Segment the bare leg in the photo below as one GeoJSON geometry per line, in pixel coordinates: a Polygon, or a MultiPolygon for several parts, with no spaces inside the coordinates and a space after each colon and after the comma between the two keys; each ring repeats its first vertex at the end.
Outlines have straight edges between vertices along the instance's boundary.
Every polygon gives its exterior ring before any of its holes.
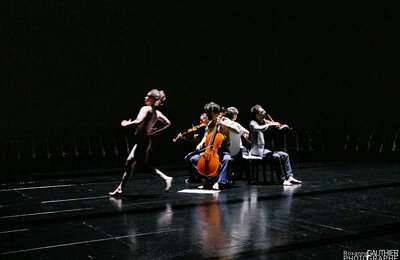
{"type": "Polygon", "coordinates": [[[131,176],[132,176],[134,167],[136,163],[136,160],[129,165],[127,166],[122,178],[121,182],[117,188],[112,192],[109,192],[110,197],[111,196],[115,196],[120,195],[122,194],[127,183],[131,176]]]}
{"type": "Polygon", "coordinates": [[[147,170],[148,172],[156,175],[161,178],[165,181],[166,185],[165,191],[169,191],[169,190],[171,187],[172,182],[173,178],[166,175],[158,169],[154,168],[155,169],[150,168],[147,168],[147,170]]]}
{"type": "Polygon", "coordinates": [[[168,176],[163,173],[158,169],[152,168],[147,167],[147,161],[149,156],[149,152],[151,145],[151,140],[149,140],[149,142],[147,146],[146,151],[144,155],[144,161],[143,159],[144,165],[144,170],[149,173],[153,174],[161,178],[165,181],[166,185],[165,191],[169,191],[169,190],[171,187],[172,182],[173,178],[168,176]]]}

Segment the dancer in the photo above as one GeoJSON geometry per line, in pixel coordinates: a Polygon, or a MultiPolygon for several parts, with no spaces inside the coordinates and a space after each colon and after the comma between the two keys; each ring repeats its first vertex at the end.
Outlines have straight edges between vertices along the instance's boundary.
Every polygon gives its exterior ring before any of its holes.
{"type": "Polygon", "coordinates": [[[159,170],[154,168],[149,168],[147,165],[148,157],[151,146],[151,140],[150,136],[166,128],[171,124],[167,117],[166,117],[159,111],[154,109],[163,105],[166,99],[164,91],[156,89],[152,89],[146,96],[144,100],[145,106],[142,107],[136,119],[132,121],[131,119],[122,121],[121,126],[135,125],[136,129],[135,136],[136,134],[137,143],[133,148],[126,161],[126,168],[120,184],[114,191],[109,193],[110,196],[120,195],[124,192],[124,188],[132,174],[136,164],[142,171],[156,175],[164,180],[166,184],[166,192],[170,189],[173,178],[166,175],[159,170]],[[156,128],[155,126],[156,122],[160,122],[156,128]]]}

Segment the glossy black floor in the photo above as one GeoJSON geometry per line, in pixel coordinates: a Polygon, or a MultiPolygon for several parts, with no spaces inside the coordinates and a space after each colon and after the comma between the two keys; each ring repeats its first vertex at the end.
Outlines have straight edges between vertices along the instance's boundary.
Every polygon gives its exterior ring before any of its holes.
{"type": "Polygon", "coordinates": [[[161,180],[148,175],[138,174],[128,184],[126,194],[119,198],[109,198],[107,193],[115,188],[122,175],[118,168],[111,174],[98,174],[99,170],[90,170],[67,177],[52,177],[23,182],[13,180],[1,185],[0,227],[1,255],[3,259],[185,259],[191,257],[195,259],[343,259],[344,252],[360,252],[368,250],[400,248],[400,167],[399,162],[343,161],[295,164],[295,177],[302,180],[303,184],[290,187],[278,185],[248,185],[246,181],[237,181],[233,187],[213,194],[179,193],[178,191],[196,187],[183,183],[187,170],[171,170],[165,172],[175,178],[170,192],[163,192],[164,185],[161,180]]]}

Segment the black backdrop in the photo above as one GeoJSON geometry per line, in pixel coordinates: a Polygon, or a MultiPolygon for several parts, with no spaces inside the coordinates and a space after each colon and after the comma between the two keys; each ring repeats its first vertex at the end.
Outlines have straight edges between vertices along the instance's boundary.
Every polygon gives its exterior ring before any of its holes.
{"type": "Polygon", "coordinates": [[[313,1],[205,1],[120,1],[98,2],[75,1],[3,2],[1,20],[1,115],[0,128],[9,130],[52,128],[118,127],[120,121],[136,115],[148,90],[155,88],[166,90],[167,103],[161,110],[174,124],[159,137],[171,139],[179,132],[196,123],[205,103],[211,100],[223,106],[236,106],[240,111],[239,122],[248,125],[250,107],[258,102],[277,120],[300,128],[324,126],[397,126],[400,118],[399,99],[399,1],[313,1]]]}

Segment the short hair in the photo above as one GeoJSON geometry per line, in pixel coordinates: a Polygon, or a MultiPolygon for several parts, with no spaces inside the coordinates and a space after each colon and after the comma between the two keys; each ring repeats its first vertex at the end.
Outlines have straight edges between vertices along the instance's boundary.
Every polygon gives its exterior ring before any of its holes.
{"type": "Polygon", "coordinates": [[[155,101],[154,106],[157,107],[159,107],[163,105],[166,99],[166,95],[164,91],[163,90],[153,89],[150,91],[150,95],[155,101]]]}
{"type": "Polygon", "coordinates": [[[238,115],[239,113],[239,111],[234,107],[228,107],[226,110],[225,118],[226,117],[230,119],[233,119],[234,115],[238,115]]]}
{"type": "Polygon", "coordinates": [[[208,117],[206,113],[202,113],[204,114],[201,114],[200,118],[204,120],[208,120],[208,117]]]}
{"type": "Polygon", "coordinates": [[[251,115],[253,119],[256,119],[256,116],[259,112],[259,108],[260,110],[261,106],[257,104],[255,105],[251,108],[251,115]]]}
{"type": "Polygon", "coordinates": [[[217,104],[213,102],[211,102],[207,103],[204,107],[204,109],[206,113],[212,112],[219,113],[220,111],[220,106],[217,104]]]}

